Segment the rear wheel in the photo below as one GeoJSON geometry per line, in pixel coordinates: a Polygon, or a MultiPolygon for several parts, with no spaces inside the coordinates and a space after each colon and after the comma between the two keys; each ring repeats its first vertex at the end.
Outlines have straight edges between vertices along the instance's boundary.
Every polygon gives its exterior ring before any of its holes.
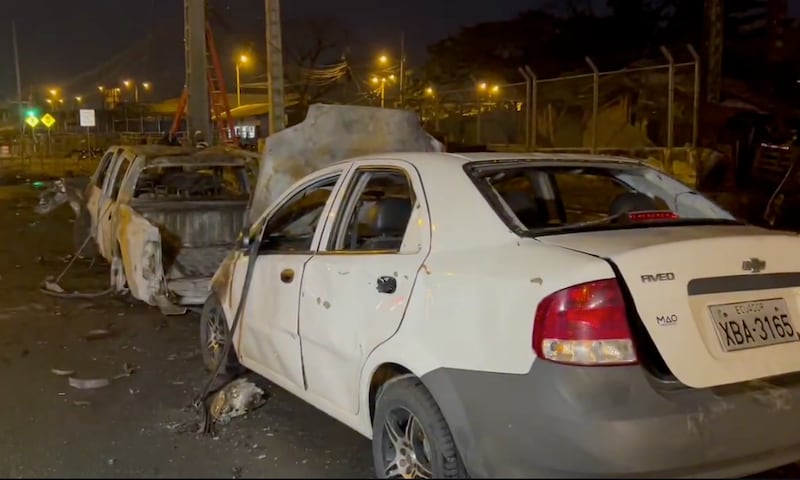
{"type": "Polygon", "coordinates": [[[211,294],[204,305],[201,315],[200,324],[200,335],[202,356],[205,367],[210,371],[216,370],[221,360],[224,364],[219,368],[219,373],[226,374],[238,373],[242,370],[233,347],[230,348],[226,357],[222,357],[225,346],[231,339],[228,323],[223,309],[216,295],[211,294]]]}
{"type": "Polygon", "coordinates": [[[373,425],[373,435],[372,446],[376,478],[467,478],[466,470],[458,452],[451,432],[441,412],[430,393],[417,378],[407,378],[388,383],[378,394],[373,425]]]}

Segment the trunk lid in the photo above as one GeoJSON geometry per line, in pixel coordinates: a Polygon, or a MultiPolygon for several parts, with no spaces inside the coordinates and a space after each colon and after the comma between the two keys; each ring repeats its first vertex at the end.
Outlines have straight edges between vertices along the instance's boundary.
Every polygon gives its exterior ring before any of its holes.
{"type": "Polygon", "coordinates": [[[611,230],[538,237],[539,241],[605,258],[614,264],[631,294],[636,311],[662,357],[674,376],[688,387],[701,388],[750,381],[800,371],[800,238],[792,233],[770,231],[750,226],[677,226],[669,227],[611,230]]]}

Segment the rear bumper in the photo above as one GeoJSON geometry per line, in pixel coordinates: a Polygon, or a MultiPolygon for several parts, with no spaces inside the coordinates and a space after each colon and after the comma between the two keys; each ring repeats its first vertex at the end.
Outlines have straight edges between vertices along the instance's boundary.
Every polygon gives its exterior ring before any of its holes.
{"type": "Polygon", "coordinates": [[[455,437],[459,450],[472,477],[735,477],[757,473],[800,460],[800,383],[786,383],[780,387],[752,384],[701,390],[657,388],[641,367],[586,368],[559,365],[537,360],[527,375],[513,375],[446,369],[434,370],[422,379],[439,404],[455,437]]]}

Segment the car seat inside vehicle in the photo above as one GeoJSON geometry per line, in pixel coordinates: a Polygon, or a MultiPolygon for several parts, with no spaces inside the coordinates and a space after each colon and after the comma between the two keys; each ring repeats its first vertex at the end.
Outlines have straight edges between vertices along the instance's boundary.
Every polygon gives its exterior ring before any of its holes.
{"type": "Polygon", "coordinates": [[[411,215],[413,206],[411,200],[406,197],[386,197],[375,200],[369,207],[364,224],[364,230],[360,229],[359,236],[367,238],[360,246],[360,250],[399,250],[411,215]]]}

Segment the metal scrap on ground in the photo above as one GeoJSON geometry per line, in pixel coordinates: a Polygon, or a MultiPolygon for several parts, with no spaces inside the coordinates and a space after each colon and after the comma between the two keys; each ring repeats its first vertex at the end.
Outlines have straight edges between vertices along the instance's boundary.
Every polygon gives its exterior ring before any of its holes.
{"type": "Polygon", "coordinates": [[[214,421],[222,424],[226,424],[233,418],[241,416],[262,406],[266,403],[264,391],[248,380],[243,378],[240,378],[231,382],[216,393],[212,400],[210,410],[211,417],[214,421]]]}

